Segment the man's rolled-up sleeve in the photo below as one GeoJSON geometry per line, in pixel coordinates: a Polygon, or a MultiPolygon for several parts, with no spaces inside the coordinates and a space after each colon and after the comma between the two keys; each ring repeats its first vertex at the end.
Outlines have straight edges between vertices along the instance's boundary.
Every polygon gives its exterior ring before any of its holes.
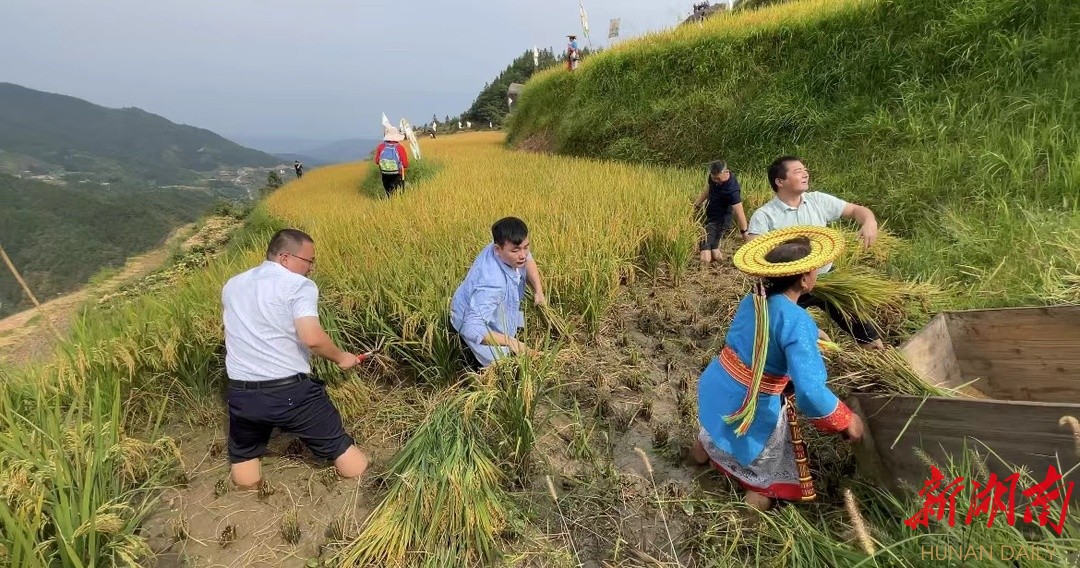
{"type": "Polygon", "coordinates": [[[489,331],[488,325],[503,298],[504,292],[500,287],[482,285],[475,288],[469,298],[462,321],[461,335],[467,340],[477,343],[482,343],[489,331]]]}

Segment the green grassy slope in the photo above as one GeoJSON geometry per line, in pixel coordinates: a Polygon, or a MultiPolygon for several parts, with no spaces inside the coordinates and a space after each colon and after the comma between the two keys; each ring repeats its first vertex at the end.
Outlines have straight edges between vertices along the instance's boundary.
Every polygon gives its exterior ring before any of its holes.
{"type": "Polygon", "coordinates": [[[1080,100],[1075,93],[1080,82],[1080,3],[1064,0],[805,0],[780,6],[719,16],[700,27],[690,26],[625,43],[585,61],[576,74],[553,69],[529,82],[510,123],[512,143],[537,142],[563,153],[656,163],[700,165],[711,159],[726,158],[762,199],[767,196],[764,168],[775,156],[791,152],[805,157],[815,187],[870,206],[912,245],[895,263],[906,276],[958,281],[965,287],[962,305],[1080,301],[1080,205],[1080,100]]]}

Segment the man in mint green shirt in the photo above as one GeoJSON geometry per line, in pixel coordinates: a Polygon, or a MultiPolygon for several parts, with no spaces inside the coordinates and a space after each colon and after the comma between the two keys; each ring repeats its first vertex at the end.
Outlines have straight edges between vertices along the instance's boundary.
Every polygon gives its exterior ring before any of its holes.
{"type": "MultiPolygon", "coordinates": [[[[768,168],[768,178],[775,195],[773,199],[754,212],[749,220],[748,239],[775,230],[798,225],[808,225],[824,227],[843,218],[855,220],[860,226],[859,237],[865,247],[871,247],[876,240],[878,229],[876,218],[869,208],[845,201],[827,193],[809,190],[809,171],[798,157],[782,156],[771,163],[768,168]]],[[[839,326],[852,335],[860,346],[879,349],[884,345],[871,322],[849,321],[833,306],[810,293],[799,298],[799,305],[805,307],[818,307],[826,311],[839,326]]],[[[832,263],[819,270],[819,276],[831,271],[832,263]]]]}

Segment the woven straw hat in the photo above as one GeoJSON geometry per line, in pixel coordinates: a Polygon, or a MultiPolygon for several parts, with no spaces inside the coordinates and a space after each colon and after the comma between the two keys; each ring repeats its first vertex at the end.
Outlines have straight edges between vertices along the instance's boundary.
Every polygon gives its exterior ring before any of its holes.
{"type": "Polygon", "coordinates": [[[747,275],[759,277],[782,277],[803,274],[823,267],[834,261],[843,252],[845,244],[842,234],[837,230],[825,227],[809,226],[796,226],[768,232],[759,236],[738,249],[733,257],[733,261],[736,268],[747,275]],[[779,245],[798,237],[805,237],[810,241],[811,253],[803,258],[795,261],[779,263],[772,263],[765,260],[765,256],[779,245]]]}

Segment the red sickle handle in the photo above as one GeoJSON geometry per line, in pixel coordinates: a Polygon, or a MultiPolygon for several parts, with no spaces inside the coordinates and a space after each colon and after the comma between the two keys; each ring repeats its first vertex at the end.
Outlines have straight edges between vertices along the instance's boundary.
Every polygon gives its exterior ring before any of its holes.
{"type": "Polygon", "coordinates": [[[363,354],[361,354],[357,355],[357,363],[361,363],[370,358],[373,354],[374,353],[369,351],[363,354]]]}

